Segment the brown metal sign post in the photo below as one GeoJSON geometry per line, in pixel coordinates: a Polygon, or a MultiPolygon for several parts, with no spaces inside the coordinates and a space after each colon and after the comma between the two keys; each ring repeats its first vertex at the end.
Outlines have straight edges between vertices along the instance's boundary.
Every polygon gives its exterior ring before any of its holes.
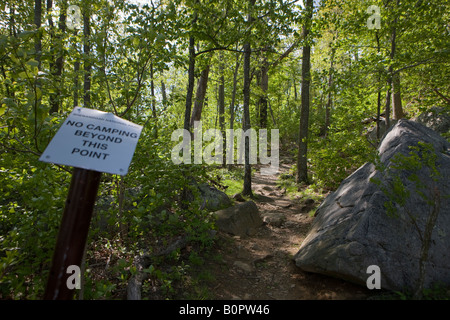
{"type": "Polygon", "coordinates": [[[81,266],[81,264],[88,234],[91,219],[101,177],[101,172],[78,168],[74,168],[69,192],[66,200],[65,207],[59,231],[51,269],[44,297],[44,299],[55,300],[63,299],[68,300],[72,299],[74,295],[74,289],[70,289],[67,285],[67,268],[71,265],[81,266]]]}
{"type": "Polygon", "coordinates": [[[108,113],[96,110],[76,107],[62,125],[39,159],[42,161],[75,167],[65,205],[45,294],[44,299],[56,300],[61,299],[69,300],[73,298],[75,286],[67,280],[72,277],[69,272],[75,267],[79,272],[82,261],[92,215],[99,187],[102,172],[123,175],[127,174],[141,131],[143,127],[108,113]]]}

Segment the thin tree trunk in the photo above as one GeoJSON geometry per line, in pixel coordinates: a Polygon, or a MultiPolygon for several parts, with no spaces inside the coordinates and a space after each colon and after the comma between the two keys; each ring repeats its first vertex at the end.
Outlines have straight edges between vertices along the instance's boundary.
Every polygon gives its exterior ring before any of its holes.
{"type": "Polygon", "coordinates": [[[267,95],[269,78],[268,75],[268,64],[266,56],[265,58],[264,56],[261,68],[260,77],[260,89],[262,90],[262,94],[259,101],[260,111],[260,127],[262,128],[266,128],[267,126],[268,106],[267,95]]]}
{"type": "MultiPolygon", "coordinates": [[[[396,72],[392,77],[392,101],[393,115],[393,119],[398,120],[404,117],[401,98],[400,79],[400,73],[396,72]]],[[[396,53],[396,44],[397,22],[398,18],[396,17],[394,20],[392,39],[391,52],[391,59],[394,59],[396,53]]],[[[396,4],[398,8],[400,5],[400,0],[396,0],[396,4]]]]}
{"type": "MultiPolygon", "coordinates": [[[[195,40],[193,36],[190,36],[189,43],[189,61],[188,80],[187,93],[186,97],[185,110],[184,125],[184,129],[190,131],[190,121],[192,104],[192,100],[195,80],[195,40]]],[[[193,25],[195,23],[196,17],[194,17],[193,25]]]]}
{"type": "Polygon", "coordinates": [[[307,156],[307,144],[309,124],[310,84],[310,55],[311,49],[308,42],[309,26],[312,18],[313,6],[313,0],[306,0],[307,19],[306,23],[303,27],[303,38],[305,42],[303,47],[302,64],[302,74],[301,97],[301,108],[299,132],[299,147],[297,163],[297,183],[303,182],[308,183],[307,156]]]}
{"type": "MultiPolygon", "coordinates": [[[[231,100],[229,110],[230,108],[230,122],[229,127],[232,131],[234,128],[235,106],[236,97],[237,85],[237,78],[239,70],[240,64],[240,53],[236,54],[236,60],[234,72],[233,77],[233,87],[231,100]]],[[[227,155],[229,151],[231,155],[232,154],[234,153],[231,153],[234,148],[233,137],[231,137],[231,141],[230,146],[231,146],[231,150],[227,150],[227,155]]],[[[231,170],[234,159],[231,159],[228,169],[231,170]]]]}
{"type": "MultiPolygon", "coordinates": [[[[73,107],[77,107],[79,103],[79,77],[78,73],[80,69],[80,62],[77,56],[75,63],[74,61],[74,82],[73,101],[73,107]]],[[[76,47],[76,44],[73,45],[76,47]]]]}
{"type": "Polygon", "coordinates": [[[392,82],[392,97],[393,115],[393,119],[398,120],[404,117],[401,98],[400,79],[400,72],[399,74],[398,72],[394,74],[392,82]]]}
{"type": "MultiPolygon", "coordinates": [[[[48,21],[49,28],[49,32],[51,47],[51,53],[52,58],[49,64],[50,73],[53,75],[53,79],[56,80],[55,72],[56,74],[55,51],[58,51],[55,47],[55,33],[53,19],[51,13],[53,4],[52,0],[46,0],[47,4],[46,6],[48,21]]],[[[58,95],[54,92],[49,94],[49,101],[50,109],[49,114],[51,114],[58,111],[58,95]]]]}
{"type": "MultiPolygon", "coordinates": [[[[49,16],[49,23],[51,31],[50,34],[52,39],[53,45],[53,51],[57,54],[53,54],[55,62],[50,62],[50,69],[53,76],[55,80],[55,93],[50,96],[50,114],[59,112],[61,105],[61,91],[62,79],[61,79],[64,61],[63,48],[62,42],[61,35],[65,33],[66,29],[66,16],[67,2],[63,0],[62,5],[60,12],[58,27],[62,34],[54,34],[54,28],[52,19],[49,16]]],[[[50,15],[52,8],[52,0],[47,0],[47,10],[50,15]]]]}
{"type": "MultiPolygon", "coordinates": [[[[386,98],[385,111],[386,131],[389,129],[390,125],[391,99],[391,92],[393,80],[393,69],[392,65],[394,57],[395,57],[396,45],[396,31],[397,17],[395,17],[393,23],[391,34],[391,38],[390,65],[388,69],[387,90],[386,98]]],[[[397,0],[397,7],[399,4],[399,0],[397,0]]]]}
{"type": "Polygon", "coordinates": [[[154,74],[153,59],[150,63],[150,80],[151,98],[151,103],[152,113],[152,117],[156,119],[157,118],[156,107],[155,97],[154,78],[154,74]]]}
{"type": "Polygon", "coordinates": [[[14,3],[12,2],[10,2],[10,23],[9,28],[10,26],[10,36],[15,37],[16,37],[16,33],[15,22],[14,16],[15,18],[15,12],[14,3]]]}
{"type": "Polygon", "coordinates": [[[294,99],[297,100],[298,98],[297,87],[295,73],[294,71],[293,83],[294,91],[294,99]]]}
{"type": "MultiPolygon", "coordinates": [[[[244,60],[243,71],[244,75],[243,94],[243,131],[245,132],[251,128],[250,119],[250,81],[251,83],[250,70],[251,46],[249,42],[244,43],[244,60]]],[[[242,194],[248,196],[253,196],[251,186],[251,175],[250,154],[250,142],[249,144],[250,135],[249,138],[245,138],[244,182],[242,194]]],[[[252,17],[255,0],[249,0],[249,5],[248,24],[250,25],[254,22],[252,17]]]]}
{"type": "Polygon", "coordinates": [[[84,107],[90,108],[91,103],[91,98],[90,94],[91,86],[91,70],[92,68],[90,58],[90,49],[91,51],[90,42],[90,13],[88,8],[85,8],[85,11],[83,15],[84,29],[83,28],[84,38],[84,43],[83,47],[84,57],[84,94],[83,99],[84,107]]]}
{"type": "Polygon", "coordinates": [[[153,127],[154,138],[157,139],[158,137],[158,119],[156,109],[155,87],[154,84],[154,72],[153,59],[150,63],[150,75],[151,81],[150,79],[151,93],[151,100],[152,116],[154,120],[154,129],[153,127]]]}
{"type": "Polygon", "coordinates": [[[166,88],[165,84],[163,80],[161,80],[161,84],[162,98],[162,104],[164,111],[167,105],[167,97],[166,88]]]}
{"type": "Polygon", "coordinates": [[[198,81],[197,88],[196,97],[194,103],[194,108],[192,112],[191,121],[190,126],[193,127],[195,121],[200,121],[203,107],[205,100],[207,89],[210,69],[210,65],[208,64],[202,72],[198,81]]]}
{"type": "MultiPolygon", "coordinates": [[[[36,25],[36,29],[39,29],[41,26],[42,6],[42,0],[35,0],[34,17],[34,24],[36,25]]],[[[41,60],[42,50],[41,37],[39,32],[38,35],[36,39],[35,46],[36,61],[38,62],[38,69],[41,70],[41,60]]]]}
{"type": "MultiPolygon", "coordinates": [[[[377,108],[376,127],[376,132],[377,140],[381,139],[380,138],[380,124],[381,104],[381,70],[378,74],[378,86],[379,86],[377,94],[377,108]]],[[[378,31],[376,31],[375,36],[376,34],[377,47],[377,51],[379,54],[380,50],[380,41],[378,31]]]]}
{"type": "Polygon", "coordinates": [[[266,102],[268,102],[268,106],[271,116],[273,123],[276,127],[277,124],[276,119],[274,117],[273,111],[269,100],[266,102]]]}
{"type": "MultiPolygon", "coordinates": [[[[218,97],[218,107],[219,123],[219,127],[223,138],[224,136],[225,138],[225,121],[224,117],[225,107],[225,81],[224,72],[223,57],[221,53],[220,58],[219,67],[220,81],[219,79],[218,97]]],[[[223,143],[222,150],[226,150],[226,142],[224,138],[222,141],[223,143]]],[[[222,152],[222,167],[225,167],[225,162],[226,162],[222,152]]]]}
{"type": "MultiPolygon", "coordinates": [[[[392,79],[390,75],[388,75],[387,85],[387,89],[385,107],[385,121],[386,131],[389,129],[390,125],[390,111],[391,93],[392,79]]],[[[388,71],[391,75],[392,69],[392,67],[389,67],[389,71],[388,71]]]]}
{"type": "MultiPolygon", "coordinates": [[[[42,48],[40,27],[41,27],[42,4],[41,0],[35,0],[34,22],[38,31],[35,44],[35,49],[36,59],[38,63],[38,70],[41,70],[41,64],[42,48]]],[[[37,140],[38,132],[38,114],[39,108],[41,104],[42,98],[42,89],[41,91],[42,84],[39,78],[37,76],[33,86],[34,94],[34,137],[33,137],[36,149],[39,151],[38,138],[37,140]]]]}
{"type": "Polygon", "coordinates": [[[331,57],[330,67],[329,71],[328,88],[328,95],[326,107],[325,112],[325,134],[324,132],[325,137],[327,136],[330,124],[331,111],[332,99],[332,95],[333,75],[333,66],[334,62],[335,50],[336,49],[332,48],[331,57]]]}
{"type": "MultiPolygon", "coordinates": [[[[184,126],[184,130],[190,131],[193,136],[193,132],[191,132],[190,121],[192,107],[192,103],[193,93],[195,81],[195,60],[196,56],[195,47],[195,39],[192,33],[194,31],[197,19],[197,13],[198,12],[194,11],[191,24],[191,34],[189,38],[189,60],[188,77],[188,81],[186,99],[185,105],[184,126]]],[[[181,192],[181,206],[183,209],[187,209],[187,206],[189,190],[185,185],[181,192]]],[[[184,179],[187,179],[187,169],[183,165],[182,170],[182,175],[184,179]]]]}
{"type": "Polygon", "coordinates": [[[237,78],[239,70],[240,64],[240,54],[236,54],[236,62],[233,77],[233,88],[230,106],[230,129],[233,129],[234,127],[235,104],[237,87],[237,78]]]}
{"type": "MultiPolygon", "coordinates": [[[[249,105],[250,103],[250,69],[251,47],[250,43],[246,43],[244,46],[244,67],[243,65],[244,73],[243,102],[243,109],[244,113],[243,120],[243,131],[245,132],[251,128],[250,121],[249,105]]],[[[251,166],[249,162],[249,155],[250,149],[249,138],[245,138],[245,146],[244,177],[244,181],[243,190],[242,194],[248,196],[252,196],[251,181],[251,166]]]]}

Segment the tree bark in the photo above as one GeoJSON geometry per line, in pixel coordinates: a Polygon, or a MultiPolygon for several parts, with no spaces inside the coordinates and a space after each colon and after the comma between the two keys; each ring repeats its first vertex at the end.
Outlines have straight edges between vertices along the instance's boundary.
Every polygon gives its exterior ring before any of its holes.
{"type": "MultiPolygon", "coordinates": [[[[74,80],[73,99],[73,107],[77,107],[79,103],[79,77],[78,73],[80,69],[80,62],[78,58],[76,58],[76,60],[74,63],[74,80]]],[[[73,45],[76,47],[76,44],[73,45]]]]}
{"type": "Polygon", "coordinates": [[[313,0],[307,0],[306,3],[307,16],[306,23],[303,27],[303,38],[305,42],[303,47],[302,66],[301,102],[301,108],[299,132],[299,148],[297,162],[297,183],[302,183],[300,182],[308,183],[307,156],[307,144],[309,124],[310,84],[310,57],[311,49],[308,40],[309,28],[312,17],[313,9],[313,0]]]}
{"type": "Polygon", "coordinates": [[[9,28],[10,32],[9,32],[11,37],[16,37],[17,34],[15,24],[15,12],[14,3],[12,2],[10,2],[10,21],[9,28]]]}
{"type": "MultiPolygon", "coordinates": [[[[66,29],[66,18],[67,2],[63,0],[62,4],[61,11],[59,19],[58,27],[61,32],[61,34],[54,34],[54,28],[52,19],[49,16],[49,23],[51,30],[50,34],[53,41],[53,51],[57,52],[53,55],[55,62],[51,62],[50,65],[51,72],[55,80],[55,93],[50,96],[50,114],[59,112],[61,105],[61,87],[62,79],[61,79],[64,61],[63,46],[61,42],[61,35],[65,33],[66,29]]],[[[52,9],[52,0],[47,0],[47,10],[49,14],[52,9]]]]}
{"type": "MultiPolygon", "coordinates": [[[[42,0],[35,0],[34,15],[34,23],[36,27],[38,30],[41,26],[42,6],[42,0]]],[[[38,62],[38,69],[41,70],[41,64],[42,46],[40,32],[39,32],[36,39],[35,46],[36,61],[38,62]]]]}
{"type": "Polygon", "coordinates": [[[84,29],[83,27],[84,42],[83,46],[84,58],[84,94],[83,99],[84,107],[90,108],[91,103],[91,98],[90,94],[91,86],[91,71],[92,67],[90,59],[90,49],[91,51],[90,42],[90,11],[87,7],[90,4],[87,4],[84,11],[83,15],[84,29]]]}
{"type": "Polygon", "coordinates": [[[162,98],[162,104],[164,111],[167,105],[167,97],[166,88],[165,84],[163,80],[161,80],[161,84],[162,98]]]}
{"type": "MultiPolygon", "coordinates": [[[[250,85],[251,81],[250,72],[251,44],[247,41],[244,45],[244,58],[243,71],[244,75],[243,94],[243,131],[245,132],[251,128],[250,119],[250,114],[249,110],[250,106],[250,85]]],[[[244,182],[242,195],[253,196],[252,192],[251,183],[251,177],[250,152],[250,143],[249,138],[245,138],[244,177],[244,182]]],[[[253,22],[253,16],[252,18],[253,8],[256,0],[249,0],[249,10],[247,22],[250,26],[253,22]]]]}
{"type": "MultiPolygon", "coordinates": [[[[190,36],[189,43],[189,59],[188,82],[186,98],[185,109],[184,125],[184,129],[190,131],[190,120],[192,104],[192,100],[195,78],[195,40],[193,36],[190,36]]],[[[193,25],[195,23],[196,17],[194,17],[193,25]]]]}
{"type": "MultiPolygon", "coordinates": [[[[250,69],[251,47],[250,43],[247,42],[244,46],[244,63],[243,67],[244,73],[243,102],[243,109],[244,113],[243,118],[243,131],[245,132],[251,128],[250,121],[249,104],[250,106],[250,69]]],[[[252,196],[251,181],[251,166],[249,162],[249,155],[250,149],[249,138],[245,138],[245,145],[244,178],[244,182],[242,195],[252,196]]]]}
{"type": "Polygon", "coordinates": [[[324,133],[325,137],[327,136],[329,127],[330,125],[331,109],[332,101],[332,93],[331,91],[333,83],[333,66],[334,62],[335,50],[336,49],[332,48],[331,57],[330,67],[329,71],[328,88],[328,92],[327,103],[325,109],[325,128],[324,133]]]}
{"type": "Polygon", "coordinates": [[[267,95],[269,79],[268,74],[268,64],[267,59],[265,56],[263,59],[261,68],[260,73],[260,88],[262,92],[262,94],[259,100],[260,112],[260,126],[261,128],[265,128],[267,127],[268,105],[267,95]]]}
{"type": "MultiPolygon", "coordinates": [[[[225,81],[224,70],[223,57],[224,56],[220,55],[219,70],[220,78],[219,82],[218,95],[218,105],[219,123],[219,127],[223,138],[224,136],[225,138],[225,120],[224,116],[225,110],[225,81]]],[[[226,163],[224,155],[225,154],[223,151],[222,156],[222,167],[225,167],[225,163],[226,163]]],[[[226,150],[226,141],[224,138],[222,141],[223,143],[222,150],[226,150]]]]}
{"type": "MultiPolygon", "coordinates": [[[[236,60],[234,72],[233,77],[233,87],[231,100],[229,109],[230,111],[230,122],[229,127],[232,131],[234,128],[235,105],[236,98],[237,84],[237,78],[239,70],[240,64],[240,58],[241,54],[239,52],[236,56],[236,60]]],[[[232,139],[231,144],[232,148],[234,148],[234,144],[232,139]]],[[[232,168],[232,164],[229,164],[228,168],[230,169],[232,168]]],[[[234,159],[231,159],[231,163],[233,163],[234,159]]],[[[231,152],[231,150],[227,150],[227,152],[231,152]]],[[[225,150],[227,149],[222,149],[225,150]]]]}
{"type": "Polygon", "coordinates": [[[200,121],[203,107],[206,95],[208,83],[210,69],[210,65],[208,64],[202,72],[198,81],[195,101],[194,102],[194,108],[192,112],[191,120],[190,124],[191,128],[194,126],[194,122],[196,121],[200,121]]]}
{"type": "MultiPolygon", "coordinates": [[[[392,79],[390,75],[388,75],[387,85],[387,89],[385,107],[385,121],[386,131],[389,129],[390,125],[390,111],[391,95],[392,79]]],[[[392,71],[392,67],[389,67],[389,71],[387,72],[391,73],[392,71]]]]}
{"type": "MultiPolygon", "coordinates": [[[[377,91],[377,107],[376,126],[376,135],[378,141],[380,138],[380,124],[381,104],[381,78],[382,72],[381,69],[378,73],[378,86],[379,86],[377,91]]],[[[379,36],[378,31],[376,31],[375,36],[376,36],[377,46],[377,51],[379,54],[380,50],[380,40],[379,36]]]]}
{"type": "MultiPolygon", "coordinates": [[[[394,72],[392,64],[395,57],[396,47],[396,37],[397,31],[396,26],[398,18],[394,17],[391,33],[391,40],[390,61],[391,59],[390,65],[388,69],[387,90],[386,98],[385,111],[385,115],[386,131],[389,129],[390,125],[391,99],[391,92],[393,86],[394,76],[394,72]]],[[[400,1],[397,0],[396,4],[398,6],[400,1]]]]}
{"type": "Polygon", "coordinates": [[[400,79],[400,73],[395,73],[392,80],[392,97],[393,115],[393,119],[398,120],[404,117],[401,98],[400,79]]]}

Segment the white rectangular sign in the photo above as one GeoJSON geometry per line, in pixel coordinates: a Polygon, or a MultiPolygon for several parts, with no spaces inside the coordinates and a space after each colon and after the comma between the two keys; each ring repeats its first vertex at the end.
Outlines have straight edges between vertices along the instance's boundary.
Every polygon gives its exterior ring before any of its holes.
{"type": "Polygon", "coordinates": [[[143,127],[118,117],[113,114],[91,109],[76,107],[64,122],[39,159],[41,161],[62,165],[66,165],[96,171],[122,175],[126,175],[130,164],[140,135],[143,127]]]}

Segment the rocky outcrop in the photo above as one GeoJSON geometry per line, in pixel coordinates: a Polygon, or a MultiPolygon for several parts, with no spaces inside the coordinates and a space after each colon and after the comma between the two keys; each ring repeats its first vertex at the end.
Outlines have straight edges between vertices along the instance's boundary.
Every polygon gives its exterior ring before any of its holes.
{"type": "Polygon", "coordinates": [[[450,284],[450,162],[449,143],[438,134],[418,123],[401,119],[387,134],[378,148],[381,163],[388,169],[392,166],[394,157],[399,154],[407,156],[411,153],[411,146],[417,146],[420,141],[433,145],[438,175],[434,174],[435,180],[431,177],[432,171],[426,166],[416,172],[410,172],[406,169],[397,171],[397,176],[409,192],[403,205],[395,204],[396,217],[388,216],[385,204],[388,200],[387,188],[383,191],[380,186],[392,184],[392,178],[381,172],[371,163],[367,163],[345,179],[337,190],[329,195],[317,209],[312,227],[294,258],[297,266],[306,271],[329,275],[365,285],[368,278],[367,268],[371,265],[379,266],[381,274],[381,288],[395,290],[416,289],[420,279],[421,261],[424,268],[424,286],[428,287],[437,282],[450,284]],[[427,255],[423,255],[428,231],[429,237],[427,255]],[[415,182],[420,183],[424,188],[419,190],[415,182]],[[436,220],[429,219],[436,212],[436,220]],[[378,184],[373,183],[373,178],[378,179],[378,184]],[[432,227],[427,230],[427,225],[432,227]]]}

